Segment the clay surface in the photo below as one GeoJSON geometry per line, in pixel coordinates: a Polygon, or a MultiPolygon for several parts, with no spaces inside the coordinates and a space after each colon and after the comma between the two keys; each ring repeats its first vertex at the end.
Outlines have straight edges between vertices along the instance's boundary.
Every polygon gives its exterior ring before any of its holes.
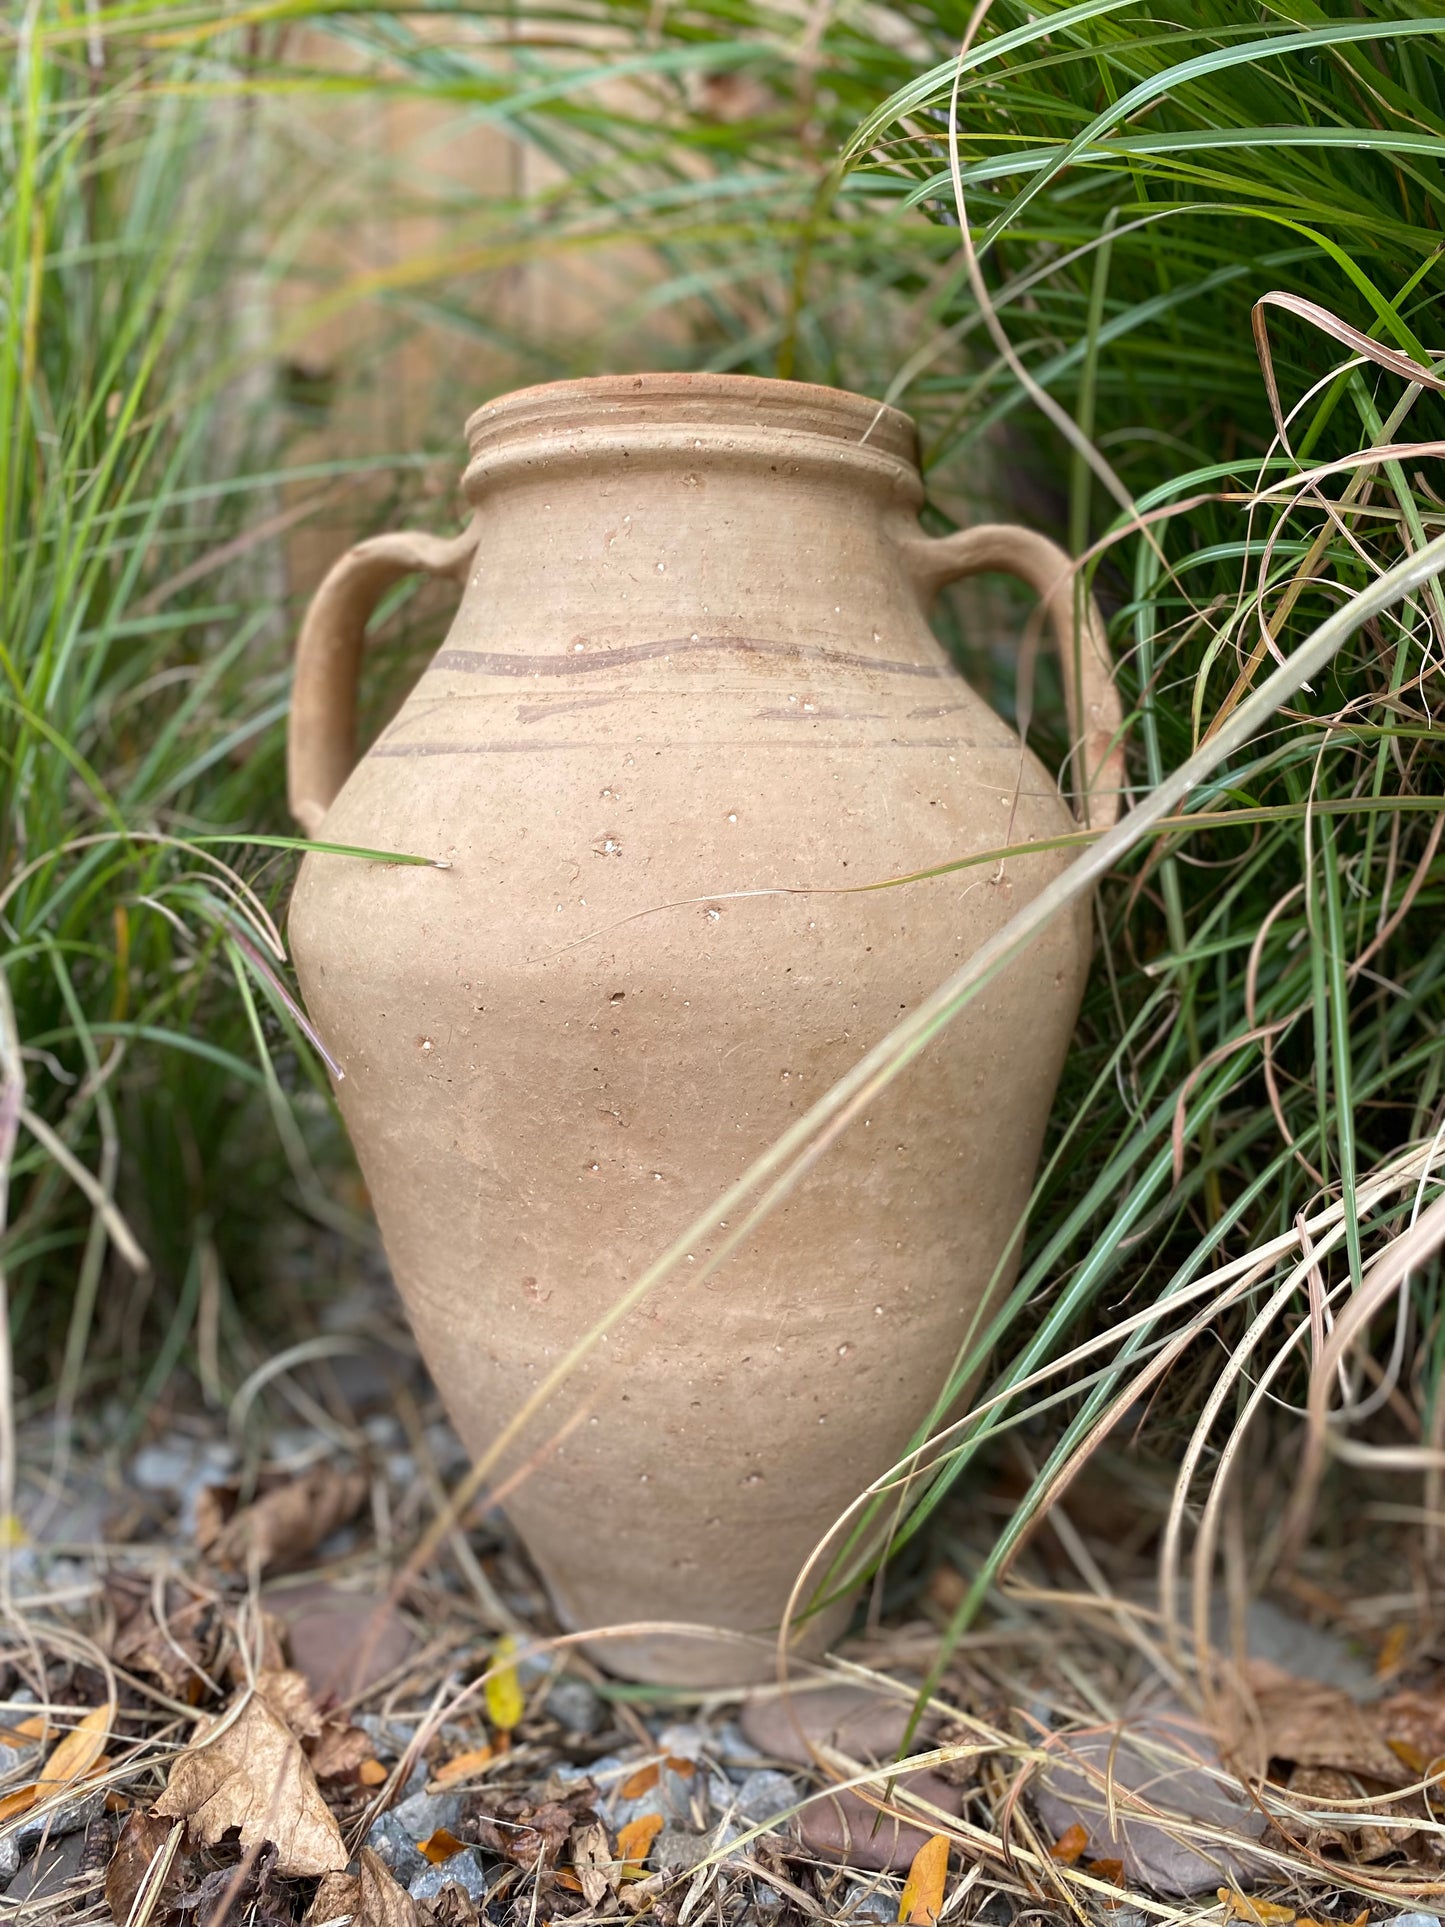
{"type": "MultiPolygon", "coordinates": [[[[951,668],[928,626],[927,606],[943,581],[984,568],[1013,568],[1041,591],[1063,642],[1094,823],[1113,820],[1118,712],[1095,618],[1074,647],[1072,582],[1060,551],[1019,529],[924,537],[912,423],[864,397],[742,377],[645,376],[560,384],[493,402],[470,421],[472,528],[457,541],[391,536],[351,551],[321,587],[302,635],[291,746],[292,805],[306,829],[331,841],[444,857],[448,869],[399,867],[313,852],[301,866],[289,927],[309,1011],[345,1074],[338,1095],[419,1342],[465,1442],[479,1453],[558,1360],[697,1214],[878,1039],[1068,861],[1027,847],[1075,826],[1055,779],[951,668]],[[453,630],[395,719],[352,770],[354,690],[366,614],[388,582],[419,566],[466,583],[453,630]],[[1011,844],[1014,856],[901,889],[849,893],[864,884],[1011,844]]],[[[1059,920],[866,1112],[742,1249],[700,1286],[682,1273],[597,1346],[510,1463],[534,1462],[507,1504],[569,1627],[668,1620],[769,1633],[801,1563],[859,1490],[898,1458],[978,1317],[991,1278],[1012,1279],[1019,1222],[1089,963],[1089,913],[1059,920]]],[[[702,1684],[768,1676],[767,1649],[643,1633],[595,1644],[600,1663],[639,1678],[702,1684]]],[[[810,1623],[814,1642],[836,1634],[847,1607],[810,1623]]]]}

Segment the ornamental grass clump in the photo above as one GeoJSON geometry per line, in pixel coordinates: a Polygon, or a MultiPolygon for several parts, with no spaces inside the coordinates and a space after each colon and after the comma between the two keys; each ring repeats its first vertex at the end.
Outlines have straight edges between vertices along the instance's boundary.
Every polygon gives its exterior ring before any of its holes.
{"type": "MultiPolygon", "coordinates": [[[[1259,1576],[1298,1549],[1328,1467],[1424,1476],[1427,1536],[1440,1529],[1440,1205],[1445,1095],[1442,691],[1440,235],[1445,231],[1445,21],[1403,6],[1084,3],[790,7],[575,3],[306,13],[307,43],[262,24],[246,39],[215,8],[31,9],[7,52],[5,662],[4,938],[29,1108],[55,1139],[21,1133],[6,1246],[19,1322],[79,1384],[101,1278],[127,1263],[116,1208],[153,1256],[181,1229],[158,1371],[184,1360],[215,1376],[212,1248],[237,1271],[264,1155],[300,1198],[324,1088],[241,875],[279,889],[270,854],[240,852],[243,832],[277,827],[287,624],[245,563],[276,504],[275,421],[196,371],[266,249],[226,200],[200,211],[189,188],[223,103],[244,103],[255,140],[286,155],[285,102],[307,93],[444,103],[459,123],[503,125],[542,168],[509,199],[449,201],[445,246],[312,289],[300,321],[372,302],[399,333],[420,313],[500,353],[501,377],[678,364],[829,381],[895,401],[919,418],[938,523],[995,508],[1066,536],[1105,609],[1128,697],[1132,812],[1109,850],[1093,983],[1026,1224],[1020,1278],[954,1364],[918,1453],[820,1551],[798,1605],[869,1567],[884,1527],[895,1568],[1005,1430],[1028,1446],[1028,1486],[955,1614],[961,1629],[1039,1511],[1110,1429],[1128,1419],[1179,1465],[1165,1559],[1215,1550],[1233,1475],[1248,1487],[1259,1576]],[[588,282],[597,326],[504,327],[506,276],[532,262],[588,282]]],[[[1049,665],[1015,681],[1012,648],[972,647],[964,661],[1055,764],[1068,737],[1049,665]]],[[[222,365],[266,370],[278,343],[253,340],[222,365]]],[[[923,1030],[892,1040],[867,1073],[890,1076],[923,1030]]],[[[808,1150],[799,1138],[747,1194],[808,1150]]]]}

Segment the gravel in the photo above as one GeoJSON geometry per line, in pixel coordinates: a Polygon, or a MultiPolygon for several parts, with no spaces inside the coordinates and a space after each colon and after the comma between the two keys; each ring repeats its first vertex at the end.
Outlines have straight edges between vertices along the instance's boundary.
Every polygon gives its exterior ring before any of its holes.
{"type": "Polygon", "coordinates": [[[367,1834],[365,1844],[378,1854],[401,1884],[406,1885],[430,1870],[429,1864],[420,1853],[409,1831],[398,1819],[395,1810],[382,1815],[375,1821],[367,1834]]]}
{"type": "Polygon", "coordinates": [[[436,1898],[448,1885],[458,1885],[475,1903],[483,1900],[490,1884],[488,1868],[479,1850],[470,1846],[436,1866],[428,1866],[410,1882],[409,1893],[417,1900],[436,1898]]]}

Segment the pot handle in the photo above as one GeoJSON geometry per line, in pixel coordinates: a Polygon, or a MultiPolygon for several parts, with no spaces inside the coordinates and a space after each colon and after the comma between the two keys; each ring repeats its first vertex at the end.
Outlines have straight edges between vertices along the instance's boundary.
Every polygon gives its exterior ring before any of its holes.
{"type": "Polygon", "coordinates": [[[1106,830],[1119,818],[1125,779],[1121,698],[1114,682],[1103,620],[1092,596],[1084,597],[1080,634],[1075,625],[1074,563],[1063,549],[1043,535],[1014,524],[984,524],[943,537],[911,536],[902,544],[912,576],[930,600],[946,583],[979,573],[997,571],[1016,575],[1038,593],[1048,614],[1061,667],[1066,704],[1082,774],[1076,817],[1083,824],[1106,830]]]}
{"type": "Polygon", "coordinates": [[[479,529],[475,521],[459,536],[450,540],[415,531],[381,535],[354,545],[333,565],[311,599],[298,640],[287,745],[288,798],[291,812],[306,836],[315,838],[326,814],[357,761],[356,724],[357,698],[366,623],[382,594],[405,575],[419,571],[464,582],[479,540],[479,529]]]}

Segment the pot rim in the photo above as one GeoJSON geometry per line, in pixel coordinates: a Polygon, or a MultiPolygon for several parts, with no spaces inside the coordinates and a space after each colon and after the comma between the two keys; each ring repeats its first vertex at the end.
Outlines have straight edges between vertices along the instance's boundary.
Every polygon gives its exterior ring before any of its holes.
{"type": "Polygon", "coordinates": [[[465,424],[472,463],[528,442],[579,444],[600,431],[664,432],[681,428],[698,437],[727,439],[728,434],[777,436],[781,443],[820,439],[899,464],[918,475],[917,429],[910,415],[867,396],[825,385],[738,374],[678,371],[595,376],[534,385],[498,397],[475,410],[465,424]]]}

